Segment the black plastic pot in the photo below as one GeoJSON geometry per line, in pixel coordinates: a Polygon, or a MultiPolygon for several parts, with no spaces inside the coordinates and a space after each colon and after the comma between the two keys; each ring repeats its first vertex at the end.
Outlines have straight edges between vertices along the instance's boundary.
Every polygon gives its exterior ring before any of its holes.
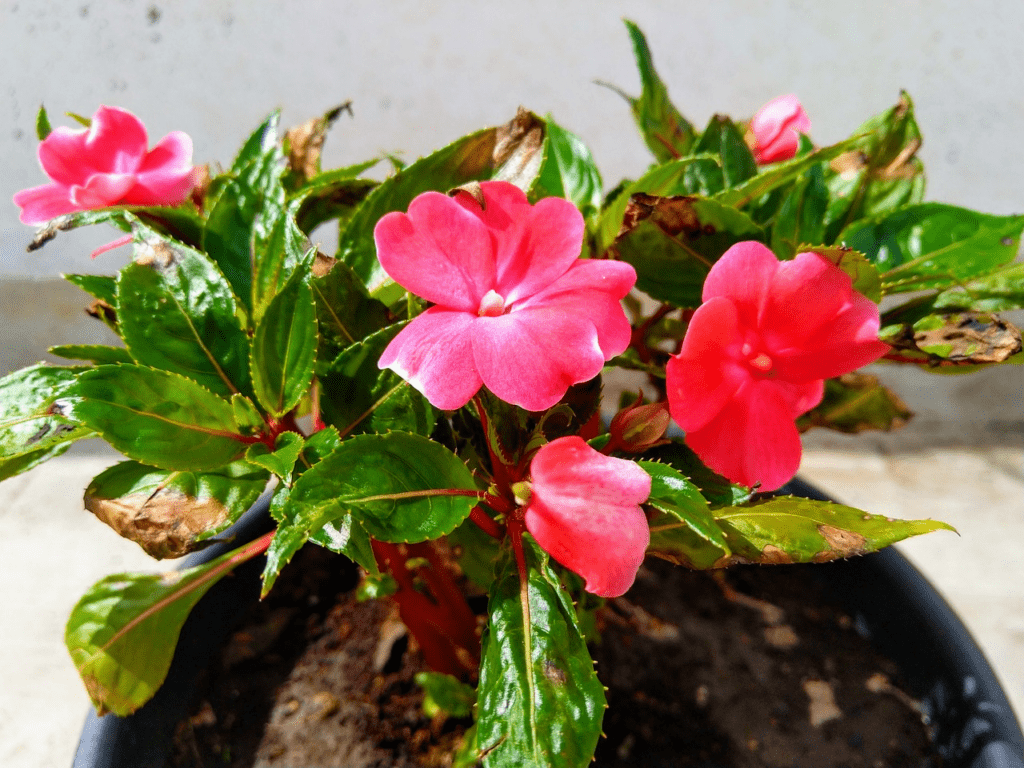
{"type": "MultiPolygon", "coordinates": [[[[1005,696],[985,658],[956,615],[916,569],[892,548],[881,553],[806,569],[809,577],[823,582],[855,620],[855,626],[900,667],[913,695],[922,702],[932,725],[944,768],[1024,768],[1024,737],[1005,696]]],[[[126,718],[89,714],[72,768],[164,768],[176,725],[185,715],[200,675],[248,605],[257,599],[263,558],[256,558],[213,587],[194,609],[182,631],[168,677],[156,696],[136,713],[126,718]]],[[[262,500],[227,533],[233,539],[188,557],[185,567],[207,561],[271,529],[267,500],[262,500]]],[[[782,491],[812,498],[827,499],[816,489],[796,479],[782,491]]]]}

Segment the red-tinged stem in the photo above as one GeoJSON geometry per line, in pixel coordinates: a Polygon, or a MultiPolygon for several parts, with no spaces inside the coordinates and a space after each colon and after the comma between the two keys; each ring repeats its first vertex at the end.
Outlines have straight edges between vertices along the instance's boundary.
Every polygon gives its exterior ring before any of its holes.
{"type": "Polygon", "coordinates": [[[486,533],[492,537],[499,540],[503,538],[504,532],[501,526],[478,506],[476,506],[471,511],[469,516],[472,521],[486,533]]]}
{"type": "Polygon", "coordinates": [[[662,304],[655,312],[655,313],[644,321],[632,332],[630,345],[636,350],[642,362],[649,363],[651,359],[651,353],[647,343],[647,336],[653,326],[668,314],[676,308],[666,304],[662,304]]]}
{"type": "Polygon", "coordinates": [[[497,513],[507,515],[513,511],[515,507],[509,500],[503,497],[493,495],[485,492],[483,500],[489,507],[497,513]]]}

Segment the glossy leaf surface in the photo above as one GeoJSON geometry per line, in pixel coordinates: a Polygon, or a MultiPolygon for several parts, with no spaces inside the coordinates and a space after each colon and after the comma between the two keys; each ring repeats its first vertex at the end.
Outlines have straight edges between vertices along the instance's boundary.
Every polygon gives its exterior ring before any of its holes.
{"type": "Polygon", "coordinates": [[[651,541],[648,552],[681,565],[697,569],[708,569],[731,552],[708,507],[707,502],[690,480],[669,465],[646,461],[637,462],[652,477],[652,490],[646,505],[654,508],[658,513],[650,519],[651,541]]]}

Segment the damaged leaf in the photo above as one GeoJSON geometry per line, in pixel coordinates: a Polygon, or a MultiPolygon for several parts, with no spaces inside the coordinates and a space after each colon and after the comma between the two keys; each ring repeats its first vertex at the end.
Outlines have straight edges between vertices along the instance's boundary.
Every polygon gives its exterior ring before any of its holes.
{"type": "Polygon", "coordinates": [[[726,508],[715,512],[715,518],[733,554],[716,565],[723,567],[737,563],[779,564],[828,561],[873,552],[908,537],[942,529],[956,531],[946,523],[932,520],[900,520],[869,514],[854,508],[829,502],[787,496],[774,498],[746,506],[726,508]]]}
{"type": "Polygon", "coordinates": [[[253,505],[266,486],[269,476],[265,470],[238,461],[216,470],[202,472],[162,470],[133,461],[125,461],[110,467],[92,480],[85,493],[85,507],[120,535],[137,543],[151,556],[158,559],[180,557],[200,547],[201,543],[228,527],[253,505]]]}
{"type": "Polygon", "coordinates": [[[921,361],[935,367],[1002,363],[1022,351],[1022,339],[1019,329],[996,315],[984,313],[964,312],[960,313],[926,315],[911,325],[891,326],[883,329],[882,340],[911,357],[919,356],[921,361]]]}
{"type": "Polygon", "coordinates": [[[330,110],[323,115],[309,120],[286,131],[284,139],[284,148],[287,159],[291,185],[298,186],[311,179],[320,172],[320,159],[327,132],[343,111],[347,111],[352,116],[351,100],[346,102],[330,110]]]}

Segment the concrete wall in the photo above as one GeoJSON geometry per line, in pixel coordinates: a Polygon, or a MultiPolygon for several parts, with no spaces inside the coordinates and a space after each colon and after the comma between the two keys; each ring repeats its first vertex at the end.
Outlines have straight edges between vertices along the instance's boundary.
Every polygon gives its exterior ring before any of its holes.
{"type": "MultiPolygon", "coordinates": [[[[154,142],[172,129],[186,130],[195,140],[195,161],[228,163],[243,138],[272,108],[283,107],[285,124],[298,122],[351,98],[355,117],[343,117],[327,140],[326,163],[351,164],[387,150],[413,159],[479,127],[506,122],[521,104],[541,114],[549,112],[589,143],[610,187],[622,177],[639,173],[651,160],[620,97],[592,83],[603,79],[635,93],[640,87],[621,16],[632,18],[646,31],[659,69],[676,104],[698,125],[716,111],[747,116],[771,96],[797,92],[812,117],[816,142],[829,143],[848,135],[863,119],[892,105],[903,87],[914,97],[925,140],[921,153],[929,172],[929,198],[1000,213],[1023,211],[1024,59],[1019,52],[1024,6],[997,0],[917,0],[844,3],[756,0],[606,2],[522,0],[518,3],[401,1],[366,3],[301,0],[60,0],[3,0],[0,17],[0,200],[45,180],[35,161],[34,116],[42,101],[57,124],[66,110],[90,115],[99,103],[127,106],[145,120],[154,142]]],[[[108,232],[66,233],[39,254],[23,253],[32,231],[18,223],[15,206],[0,204],[0,373],[43,356],[46,344],[72,340],[32,334],[32,329],[63,327],[77,340],[96,333],[50,308],[68,292],[24,280],[44,280],[60,271],[114,272],[125,256],[115,252],[91,262],[87,252],[108,238],[108,232]]],[[[954,437],[976,430],[1018,441],[1024,418],[1020,368],[968,380],[899,374],[901,393],[954,437]]]]}

